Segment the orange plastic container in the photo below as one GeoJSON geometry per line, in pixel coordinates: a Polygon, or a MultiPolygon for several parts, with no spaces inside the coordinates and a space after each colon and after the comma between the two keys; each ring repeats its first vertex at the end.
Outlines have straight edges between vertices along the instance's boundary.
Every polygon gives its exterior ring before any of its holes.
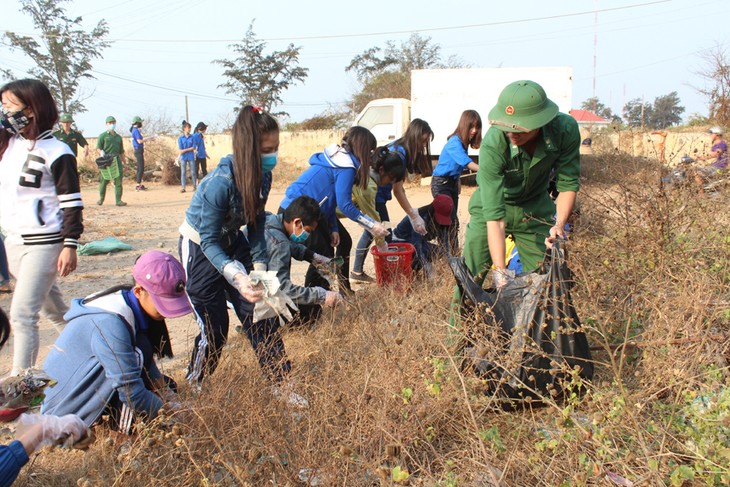
{"type": "Polygon", "coordinates": [[[412,277],[412,270],[411,266],[413,257],[415,250],[414,246],[408,243],[393,243],[388,245],[388,252],[382,252],[378,251],[377,247],[373,246],[370,251],[373,256],[374,261],[377,284],[382,287],[393,285],[402,290],[406,288],[412,277]]]}

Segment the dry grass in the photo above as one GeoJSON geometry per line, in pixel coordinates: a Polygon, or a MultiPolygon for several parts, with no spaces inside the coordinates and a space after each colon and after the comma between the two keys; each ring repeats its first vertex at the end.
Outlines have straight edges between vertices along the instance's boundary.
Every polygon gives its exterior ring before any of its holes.
{"type": "MultiPolygon", "coordinates": [[[[701,198],[688,189],[659,187],[660,168],[647,161],[617,156],[585,158],[581,208],[568,257],[578,282],[572,296],[595,351],[596,374],[585,395],[556,402],[548,397],[544,408],[510,412],[500,411],[479,380],[460,372],[445,343],[447,315],[454,280],[444,264],[437,282],[419,282],[407,296],[376,288],[358,293],[348,308],[325,314],[316,328],[286,331],[285,342],[293,363],[295,387],[312,402],[307,412],[293,411],[271,396],[245,338],[233,335],[221,365],[199,397],[183,389],[191,419],[186,425],[171,427],[158,422],[142,429],[137,436],[123,442],[97,427],[97,440],[88,452],[51,451],[35,456],[16,485],[145,485],[304,485],[297,477],[301,468],[315,469],[320,485],[358,486],[363,485],[623,485],[606,479],[613,474],[643,485],[727,485],[730,481],[730,391],[728,384],[730,250],[728,194],[716,194],[701,198]]],[[[182,383],[182,370],[174,373],[182,383]]]]}

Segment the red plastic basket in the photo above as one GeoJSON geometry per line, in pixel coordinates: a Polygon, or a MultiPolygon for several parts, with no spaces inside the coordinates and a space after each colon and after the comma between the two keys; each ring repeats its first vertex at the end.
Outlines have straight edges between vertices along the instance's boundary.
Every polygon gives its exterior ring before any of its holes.
{"type": "Polygon", "coordinates": [[[414,246],[408,243],[393,243],[388,245],[388,252],[382,252],[378,251],[377,247],[373,246],[370,251],[373,256],[374,261],[377,284],[382,287],[393,285],[400,289],[404,288],[411,281],[412,273],[411,265],[415,250],[414,246]]]}

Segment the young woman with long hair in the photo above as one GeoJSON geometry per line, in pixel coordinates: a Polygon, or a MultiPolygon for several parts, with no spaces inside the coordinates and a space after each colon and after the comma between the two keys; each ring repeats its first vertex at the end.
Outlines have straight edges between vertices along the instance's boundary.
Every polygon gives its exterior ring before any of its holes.
{"type": "MultiPolygon", "coordinates": [[[[421,119],[413,119],[403,136],[390,144],[387,147],[401,158],[402,162],[408,173],[415,173],[425,176],[430,176],[432,171],[430,148],[430,143],[433,139],[434,135],[428,123],[421,119]]],[[[391,184],[383,185],[378,188],[376,199],[376,206],[382,222],[390,220],[386,204],[394,194],[399,204],[411,220],[414,228],[420,234],[424,236],[427,230],[425,224],[418,211],[410,203],[404,190],[404,180],[391,184]]],[[[363,268],[368,249],[372,242],[372,236],[364,231],[357,245],[356,255],[350,279],[366,282],[373,282],[373,278],[364,273],[363,268]]]]}
{"type": "Polygon", "coordinates": [[[272,183],[272,170],[275,166],[279,141],[279,127],[275,119],[260,107],[246,106],[240,110],[232,129],[233,153],[221,159],[217,167],[203,179],[193,197],[180,230],[180,256],[187,273],[187,290],[201,331],[196,338],[188,371],[188,381],[198,382],[215,370],[223,347],[227,339],[229,324],[227,301],[231,303],[262,365],[274,367],[282,361],[269,351],[277,347],[268,342],[274,332],[272,323],[264,322],[253,323],[253,303],[263,298],[263,292],[252,287],[247,274],[255,267],[266,267],[268,260],[264,231],[266,219],[264,209],[272,183]],[[247,237],[240,229],[247,225],[247,237]]]}
{"type": "Polygon", "coordinates": [[[456,129],[449,137],[439,157],[437,165],[434,169],[431,184],[431,190],[434,197],[440,194],[445,194],[453,200],[452,223],[449,234],[449,243],[451,254],[455,255],[458,249],[458,241],[459,221],[457,216],[459,195],[461,187],[460,182],[461,175],[466,168],[477,171],[479,167],[477,163],[473,162],[468,153],[468,148],[479,149],[481,144],[482,136],[482,123],[480,115],[474,110],[465,110],[462,114],[456,129]]]}

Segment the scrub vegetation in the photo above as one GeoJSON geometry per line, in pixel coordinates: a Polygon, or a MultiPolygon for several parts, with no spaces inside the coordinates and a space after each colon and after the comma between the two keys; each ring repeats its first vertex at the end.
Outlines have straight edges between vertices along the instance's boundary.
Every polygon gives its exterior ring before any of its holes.
{"type": "MultiPolygon", "coordinates": [[[[173,424],[163,417],[141,428],[133,438],[120,437],[96,427],[96,440],[87,452],[62,450],[46,451],[32,459],[19,478],[18,486],[297,485],[561,486],[566,485],[730,485],[730,339],[730,218],[727,189],[700,197],[694,187],[662,187],[658,163],[620,155],[584,157],[580,206],[569,248],[569,263],[575,274],[574,302],[592,346],[596,372],[593,382],[578,384],[584,393],[563,398],[545,397],[543,408],[530,403],[520,410],[506,412],[473,374],[463,371],[445,341],[453,278],[444,264],[436,281],[415,283],[408,295],[374,287],[357,292],[344,310],[328,311],[316,327],[287,330],[284,339],[294,366],[296,390],[310,399],[310,410],[295,410],[272,396],[245,338],[233,332],[218,370],[197,396],[184,385],[183,370],[168,370],[178,381],[189,407],[184,424],[173,424]]],[[[486,342],[478,353],[497,358],[498,350],[486,342]]]]}

